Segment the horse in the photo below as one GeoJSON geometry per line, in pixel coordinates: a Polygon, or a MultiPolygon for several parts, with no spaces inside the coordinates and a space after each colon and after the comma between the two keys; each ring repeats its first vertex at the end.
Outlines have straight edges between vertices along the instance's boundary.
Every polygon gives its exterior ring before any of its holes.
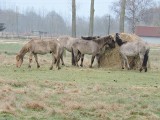
{"type": "Polygon", "coordinates": [[[115,43],[114,39],[110,34],[109,36],[103,37],[93,40],[89,41],[83,40],[79,40],[74,43],[73,42],[72,50],[72,54],[73,54],[76,66],[78,66],[78,59],[77,61],[78,52],[80,52],[82,56],[85,54],[92,55],[91,62],[90,68],[91,67],[92,69],[92,65],[96,56],[98,63],[98,67],[100,67],[100,56],[102,52],[104,47],[107,45],[109,45],[110,48],[115,48],[115,43]]]}
{"type": "Polygon", "coordinates": [[[60,44],[56,39],[47,39],[43,40],[33,39],[31,40],[23,46],[19,53],[16,56],[16,65],[17,67],[21,67],[22,63],[23,63],[23,59],[26,53],[29,52],[29,63],[28,67],[31,68],[32,57],[34,56],[35,58],[35,60],[37,64],[37,68],[41,67],[40,66],[38,62],[38,59],[37,54],[39,54],[43,55],[49,53],[53,54],[52,55],[52,63],[50,69],[51,70],[53,69],[54,59],[56,59],[56,66],[59,70],[60,69],[60,65],[59,64],[61,55],[62,57],[63,52],[63,48],[60,44]]]}
{"type": "MultiPolygon", "coordinates": [[[[72,46],[75,42],[79,40],[81,38],[76,38],[68,36],[59,36],[57,39],[60,43],[67,51],[72,52],[72,46]]],[[[82,62],[84,58],[84,57],[85,56],[80,54],[82,53],[78,52],[78,62],[80,58],[81,59],[81,63],[80,66],[82,67],[83,66],[83,62],[82,62]]],[[[83,36],[81,37],[85,40],[90,40],[94,39],[99,38],[99,36],[87,37],[83,37],[83,36]]],[[[73,55],[72,53],[72,65],[75,65],[73,55]]],[[[63,57],[62,55],[61,61],[64,63],[63,61],[63,57]]]]}
{"type": "MultiPolygon", "coordinates": [[[[76,38],[69,36],[59,36],[57,39],[63,48],[64,48],[68,51],[71,52],[72,49],[71,48],[73,44],[77,39],[78,41],[78,38],[76,38]]],[[[72,58],[72,65],[74,65],[73,56],[72,58]]],[[[63,60],[63,55],[62,58],[61,60],[63,60]]],[[[64,62],[63,61],[63,63],[64,63],[64,62]]]]}
{"type": "Polygon", "coordinates": [[[139,71],[141,72],[144,68],[145,72],[147,72],[147,63],[149,55],[148,56],[150,49],[147,43],[143,41],[139,41],[127,42],[123,42],[122,39],[119,39],[119,35],[120,34],[116,33],[116,41],[119,46],[120,46],[120,50],[119,50],[121,58],[122,69],[126,68],[125,67],[125,64],[127,64],[127,68],[130,69],[130,66],[128,62],[128,58],[126,58],[130,56],[134,57],[138,55],[139,55],[140,61],[140,67],[139,71]]]}

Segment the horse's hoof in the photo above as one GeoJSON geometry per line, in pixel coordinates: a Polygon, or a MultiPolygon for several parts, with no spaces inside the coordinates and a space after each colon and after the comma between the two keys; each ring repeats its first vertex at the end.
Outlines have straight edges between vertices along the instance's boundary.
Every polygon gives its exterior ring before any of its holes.
{"type": "Polygon", "coordinates": [[[131,70],[131,68],[128,68],[128,70],[131,70]]]}
{"type": "Polygon", "coordinates": [[[40,66],[37,66],[37,68],[40,68],[40,66]]]}
{"type": "Polygon", "coordinates": [[[50,70],[54,69],[52,68],[54,67],[50,67],[50,70]]]}
{"type": "Polygon", "coordinates": [[[62,69],[60,68],[62,67],[58,67],[58,70],[62,69]]]}
{"type": "Polygon", "coordinates": [[[28,67],[29,68],[31,68],[30,64],[28,67]]]}
{"type": "Polygon", "coordinates": [[[80,66],[83,67],[82,63],[80,66]]]}
{"type": "Polygon", "coordinates": [[[121,68],[124,69],[124,67],[121,68]]]}
{"type": "Polygon", "coordinates": [[[145,72],[147,72],[147,68],[145,68],[145,72]]]}
{"type": "Polygon", "coordinates": [[[64,65],[66,64],[62,63],[63,66],[66,66],[64,65]]]}
{"type": "Polygon", "coordinates": [[[92,66],[89,66],[89,68],[92,68],[92,66]]]}
{"type": "Polygon", "coordinates": [[[139,69],[140,73],[143,69],[141,68],[139,69]]]}
{"type": "Polygon", "coordinates": [[[76,66],[77,65],[72,63],[72,66],[76,66]]]}

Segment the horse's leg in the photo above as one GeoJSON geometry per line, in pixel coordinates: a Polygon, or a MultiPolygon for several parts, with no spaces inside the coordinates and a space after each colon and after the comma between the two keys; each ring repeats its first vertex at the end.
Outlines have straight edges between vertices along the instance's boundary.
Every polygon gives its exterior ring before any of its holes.
{"type": "Polygon", "coordinates": [[[78,66],[78,58],[79,54],[77,49],[73,50],[75,49],[72,49],[72,61],[75,63],[72,65],[78,66]]]}
{"type": "Polygon", "coordinates": [[[28,68],[31,68],[31,64],[33,55],[34,54],[30,53],[29,58],[29,63],[28,68]]]}
{"type": "Polygon", "coordinates": [[[72,61],[71,62],[73,66],[76,66],[76,57],[74,56],[76,56],[74,52],[73,47],[71,51],[72,57],[72,61]]]}
{"type": "Polygon", "coordinates": [[[122,57],[121,60],[121,66],[123,70],[125,67],[125,61],[122,57]]]}
{"type": "Polygon", "coordinates": [[[96,55],[96,57],[98,64],[98,69],[100,66],[100,55],[96,55]]]}
{"type": "Polygon", "coordinates": [[[63,66],[64,64],[65,66],[63,59],[63,57],[64,49],[61,55],[60,54],[60,58],[63,66]]]}
{"type": "Polygon", "coordinates": [[[60,64],[60,58],[61,57],[57,58],[57,62],[56,67],[57,65],[58,70],[61,69],[60,64]]]}
{"type": "Polygon", "coordinates": [[[84,54],[82,54],[81,57],[81,62],[80,66],[83,67],[83,66],[84,54]]]}
{"type": "Polygon", "coordinates": [[[52,53],[52,63],[50,67],[50,70],[54,69],[53,68],[53,64],[56,64],[57,63],[57,59],[54,55],[54,53],[52,53]]]}
{"type": "Polygon", "coordinates": [[[92,56],[91,61],[90,69],[91,67],[92,69],[92,65],[94,61],[95,57],[96,56],[92,56]]]}
{"type": "Polygon", "coordinates": [[[37,64],[37,68],[41,67],[40,66],[38,62],[38,59],[37,54],[34,54],[35,60],[37,64]]]}
{"type": "Polygon", "coordinates": [[[127,56],[125,60],[127,65],[128,70],[130,70],[130,66],[128,60],[127,56]]]}
{"type": "Polygon", "coordinates": [[[124,64],[123,62],[123,67],[125,67],[125,62],[126,62],[128,70],[130,70],[130,67],[127,56],[123,54],[122,55],[123,60],[124,64]]]}
{"type": "Polygon", "coordinates": [[[63,55],[62,54],[60,58],[63,66],[64,64],[65,66],[63,59],[63,55]]]}
{"type": "Polygon", "coordinates": [[[54,64],[56,64],[57,60],[54,56],[53,61],[54,59],[54,64]]]}
{"type": "Polygon", "coordinates": [[[123,56],[124,55],[120,53],[121,62],[121,66],[123,70],[125,67],[125,60],[123,56]]]}
{"type": "Polygon", "coordinates": [[[77,58],[76,56],[77,62],[77,66],[80,59],[81,59],[81,55],[82,55],[79,50],[76,54],[77,58]]]}
{"type": "Polygon", "coordinates": [[[141,72],[143,69],[143,63],[144,55],[140,54],[139,53],[140,61],[140,67],[139,71],[141,72]]]}
{"type": "Polygon", "coordinates": [[[75,63],[75,64],[78,68],[78,55],[76,53],[74,57],[75,63]]]}
{"type": "Polygon", "coordinates": [[[53,69],[53,65],[55,61],[56,58],[56,67],[59,69],[61,69],[59,64],[60,62],[60,56],[55,56],[52,52],[52,63],[50,67],[50,71],[51,70],[53,69]]]}
{"type": "Polygon", "coordinates": [[[56,67],[59,69],[57,70],[61,69],[60,64],[61,53],[60,55],[58,52],[56,56],[58,56],[56,58],[57,60],[56,67]]]}

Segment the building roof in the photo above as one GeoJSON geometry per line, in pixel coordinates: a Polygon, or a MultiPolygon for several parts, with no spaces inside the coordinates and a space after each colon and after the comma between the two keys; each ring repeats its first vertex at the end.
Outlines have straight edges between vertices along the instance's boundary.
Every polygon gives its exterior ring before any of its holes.
{"type": "Polygon", "coordinates": [[[137,35],[143,37],[160,37],[160,27],[156,27],[142,26],[136,26],[135,33],[137,35]]]}

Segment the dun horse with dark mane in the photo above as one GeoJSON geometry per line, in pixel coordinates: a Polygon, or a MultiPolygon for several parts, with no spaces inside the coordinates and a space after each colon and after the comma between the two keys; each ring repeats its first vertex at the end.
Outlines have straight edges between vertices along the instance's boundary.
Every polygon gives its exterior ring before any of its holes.
{"type": "MultiPolygon", "coordinates": [[[[80,37],[83,39],[77,38],[76,38],[68,36],[61,36],[56,39],[60,42],[61,46],[63,46],[67,51],[71,52],[72,50],[72,45],[79,40],[91,40],[95,39],[100,38],[99,36],[87,37],[82,37],[84,36],[80,37]]],[[[79,66],[83,66],[83,63],[84,55],[81,56],[80,51],[78,54],[78,62],[81,57],[81,65],[79,66]]],[[[74,60],[72,55],[72,65],[75,65],[74,60]]],[[[62,65],[63,64],[64,64],[63,60],[63,56],[61,56],[62,65]]]]}
{"type": "Polygon", "coordinates": [[[35,60],[37,64],[37,68],[41,67],[40,66],[38,62],[37,54],[39,54],[43,55],[49,53],[53,54],[52,55],[52,63],[50,69],[53,69],[54,59],[56,59],[56,68],[57,66],[59,70],[60,69],[60,65],[59,64],[61,55],[62,57],[63,51],[63,47],[61,47],[60,43],[55,39],[48,39],[46,40],[32,40],[30,41],[26,44],[25,44],[17,55],[16,58],[16,65],[17,67],[21,67],[22,63],[23,63],[23,59],[26,53],[29,52],[29,63],[28,67],[30,68],[31,67],[32,57],[33,55],[35,58],[35,60]]]}
{"type": "Polygon", "coordinates": [[[88,41],[84,40],[79,40],[74,43],[73,44],[72,49],[72,53],[74,57],[75,63],[78,67],[78,58],[77,58],[80,51],[81,56],[85,56],[83,55],[86,54],[92,55],[91,64],[90,66],[91,68],[94,61],[95,56],[96,57],[98,62],[98,68],[100,65],[100,54],[101,54],[104,47],[104,46],[109,45],[110,48],[115,48],[115,42],[113,37],[109,35],[110,36],[100,38],[93,40],[88,41]]]}
{"type": "Polygon", "coordinates": [[[145,72],[147,72],[147,68],[148,56],[150,48],[149,47],[146,42],[141,41],[127,42],[123,42],[120,38],[118,33],[116,33],[116,41],[117,43],[120,47],[120,54],[122,61],[122,69],[126,68],[125,67],[125,63],[126,64],[128,69],[130,69],[130,64],[129,66],[128,58],[126,57],[133,56],[134,56],[134,57],[138,55],[140,59],[140,73],[144,68],[145,72]]]}

